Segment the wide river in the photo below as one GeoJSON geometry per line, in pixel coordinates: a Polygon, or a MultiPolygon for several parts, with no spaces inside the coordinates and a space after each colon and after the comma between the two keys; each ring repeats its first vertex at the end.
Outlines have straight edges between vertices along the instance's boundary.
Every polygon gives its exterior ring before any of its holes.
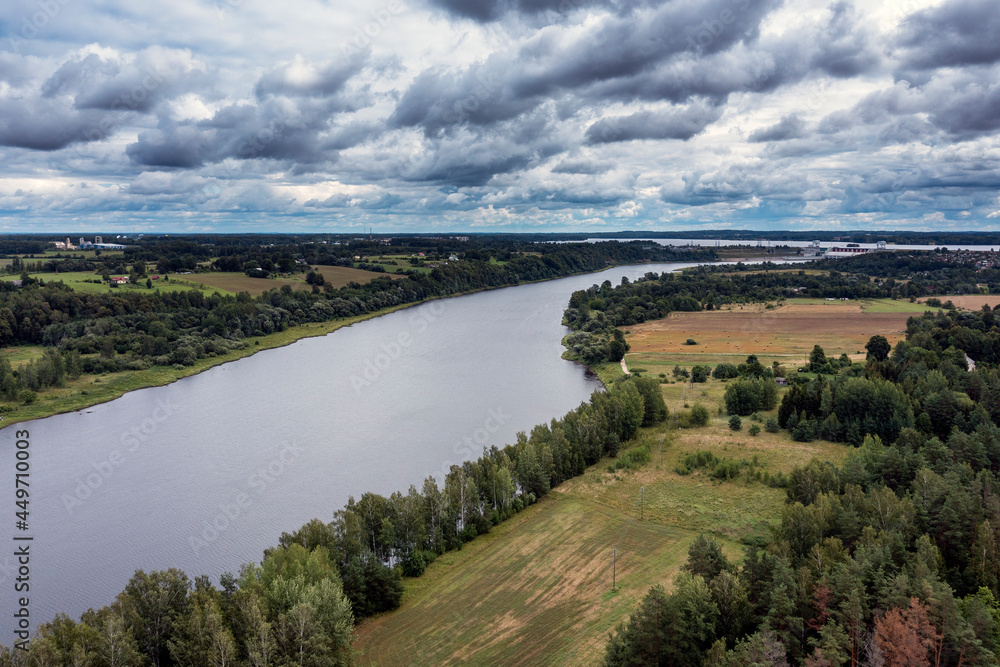
{"type": "MultiPolygon", "coordinates": [[[[13,529],[14,428],[30,430],[31,471],[30,548],[30,607],[33,626],[63,611],[75,619],[88,608],[110,604],[136,570],[179,568],[192,577],[206,573],[217,584],[219,575],[261,558],[263,550],[313,517],[327,521],[351,497],[370,491],[387,495],[433,475],[441,482],[450,465],[479,456],[484,446],[512,443],[517,432],[562,415],[589,397],[601,384],[581,366],[561,359],[562,313],[572,292],[609,279],[613,282],[688,265],[649,264],[434,301],[223,365],[163,387],[140,390],[92,408],[9,427],[0,431],[0,468],[7,546],[13,529]]],[[[11,645],[16,569],[13,547],[4,547],[0,559],[0,642],[11,645]]]]}

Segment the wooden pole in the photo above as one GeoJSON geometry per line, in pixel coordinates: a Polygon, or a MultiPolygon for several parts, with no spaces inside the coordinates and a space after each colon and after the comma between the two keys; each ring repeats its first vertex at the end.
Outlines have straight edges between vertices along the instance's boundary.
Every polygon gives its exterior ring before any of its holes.
{"type": "Polygon", "coordinates": [[[612,591],[614,592],[616,588],[616,547],[613,551],[613,584],[612,591]]]}

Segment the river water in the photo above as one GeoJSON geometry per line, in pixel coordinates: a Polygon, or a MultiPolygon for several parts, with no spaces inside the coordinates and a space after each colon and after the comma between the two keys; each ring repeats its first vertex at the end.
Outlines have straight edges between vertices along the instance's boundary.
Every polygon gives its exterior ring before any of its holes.
{"type": "MultiPolygon", "coordinates": [[[[586,399],[601,384],[581,366],[561,359],[562,313],[572,292],[600,282],[690,266],[682,264],[649,264],[434,301],[210,369],[167,386],[136,391],[94,407],[0,430],[0,468],[4,505],[13,505],[14,429],[30,431],[31,481],[30,548],[30,608],[33,625],[50,620],[60,611],[76,619],[84,610],[110,604],[136,569],[182,568],[191,578],[205,573],[217,584],[219,575],[261,558],[264,549],[315,516],[325,521],[351,497],[370,491],[386,495],[434,475],[441,484],[449,465],[479,456],[484,446],[512,443],[517,432],[560,416],[586,399]]],[[[15,610],[13,546],[0,555],[0,610],[15,610]]],[[[9,645],[14,637],[10,613],[4,613],[0,641],[9,645]]],[[[8,546],[15,517],[8,516],[8,546]]]]}

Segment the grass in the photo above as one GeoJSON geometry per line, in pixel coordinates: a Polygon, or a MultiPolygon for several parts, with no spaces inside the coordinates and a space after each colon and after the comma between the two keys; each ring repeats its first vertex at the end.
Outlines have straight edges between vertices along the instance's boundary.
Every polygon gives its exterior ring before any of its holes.
{"type": "MultiPolygon", "coordinates": [[[[62,272],[58,273],[40,273],[32,274],[32,277],[47,282],[63,282],[76,291],[83,293],[106,293],[114,290],[150,292],[149,288],[145,287],[145,278],[135,285],[129,284],[123,285],[113,288],[103,282],[95,283],[90,281],[101,279],[99,275],[92,272],[62,272]]],[[[154,290],[167,291],[185,291],[196,289],[207,294],[220,290],[191,281],[173,279],[166,281],[162,279],[153,282],[154,290]]],[[[15,280],[20,276],[9,275],[7,276],[0,276],[0,280],[15,280]]]]}
{"type": "Polygon", "coordinates": [[[764,533],[778,520],[785,496],[784,491],[758,483],[712,481],[700,471],[683,477],[672,470],[688,451],[709,450],[721,457],[750,458],[756,454],[767,470],[787,472],[815,456],[841,461],[848,448],[830,443],[792,443],[787,433],[751,435],[729,431],[723,417],[714,417],[706,428],[670,432],[660,448],[661,434],[644,428],[640,441],[652,444],[653,460],[639,471],[608,473],[609,458],[559,487],[534,506],[457,551],[441,556],[420,579],[407,579],[402,608],[358,625],[355,647],[361,651],[359,665],[447,664],[516,665],[553,664],[593,664],[601,660],[608,634],[628,616],[651,585],[661,583],[668,587],[687,558],[687,549],[700,532],[716,535],[731,561],[741,558],[740,538],[764,533]],[[611,592],[611,548],[617,548],[617,592],[611,592]],[[640,489],[643,497],[642,522],[639,509],[640,489]]]}
{"type": "Polygon", "coordinates": [[[840,301],[841,300],[830,301],[820,298],[795,298],[784,302],[789,305],[821,305],[834,307],[846,304],[859,305],[862,311],[868,313],[914,313],[919,314],[933,309],[921,303],[912,303],[907,300],[886,299],[871,299],[840,301]]]}
{"type": "Polygon", "coordinates": [[[910,314],[924,310],[916,304],[888,300],[835,302],[813,299],[788,300],[780,307],[768,309],[761,304],[746,304],[721,311],[677,312],[664,319],[624,328],[631,351],[625,356],[629,365],[645,367],[655,374],[662,373],[669,375],[674,365],[689,367],[696,364],[713,364],[723,361],[739,363],[752,353],[766,365],[776,361],[790,369],[797,368],[805,362],[814,345],[820,345],[828,357],[838,357],[842,352],[855,359],[863,357],[864,346],[872,335],[882,334],[893,344],[904,337],[906,322],[910,314]],[[690,346],[683,344],[688,337],[698,341],[698,345],[690,346]]]}
{"type": "MultiPolygon", "coordinates": [[[[364,284],[376,278],[387,276],[393,279],[401,279],[403,276],[392,274],[396,267],[386,266],[389,273],[385,274],[348,267],[316,266],[312,269],[323,275],[327,282],[331,282],[336,289],[345,286],[350,282],[356,282],[360,284],[364,284]]],[[[304,287],[310,287],[310,286],[304,283],[304,287]]]]}
{"type": "MultiPolygon", "coordinates": [[[[235,295],[243,290],[254,296],[258,296],[269,289],[279,289],[286,284],[295,289],[312,289],[312,285],[305,282],[304,275],[284,278],[252,278],[241,272],[205,272],[186,274],[173,274],[168,281],[162,277],[153,283],[153,289],[164,291],[187,291],[193,289],[208,294],[217,292],[223,295],[235,295]]],[[[35,273],[31,277],[46,281],[62,281],[77,291],[85,293],[104,293],[114,290],[125,290],[148,291],[143,278],[137,285],[126,284],[113,288],[102,282],[94,283],[93,279],[100,280],[100,276],[92,272],[63,272],[59,273],[35,273]]],[[[350,282],[366,283],[385,274],[346,267],[323,267],[314,267],[337,288],[345,286],[350,282]]],[[[0,276],[2,280],[16,280],[18,275],[0,276]]]]}

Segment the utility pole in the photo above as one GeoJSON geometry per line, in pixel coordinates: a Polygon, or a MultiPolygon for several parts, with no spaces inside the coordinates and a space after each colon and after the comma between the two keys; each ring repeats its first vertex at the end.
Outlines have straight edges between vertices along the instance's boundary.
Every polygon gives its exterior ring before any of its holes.
{"type": "Polygon", "coordinates": [[[643,508],[644,504],[643,500],[644,494],[644,487],[643,485],[640,489],[640,521],[644,520],[643,519],[643,508]]]}
{"type": "Polygon", "coordinates": [[[616,547],[613,550],[613,584],[612,591],[614,592],[616,588],[616,547]]]}

